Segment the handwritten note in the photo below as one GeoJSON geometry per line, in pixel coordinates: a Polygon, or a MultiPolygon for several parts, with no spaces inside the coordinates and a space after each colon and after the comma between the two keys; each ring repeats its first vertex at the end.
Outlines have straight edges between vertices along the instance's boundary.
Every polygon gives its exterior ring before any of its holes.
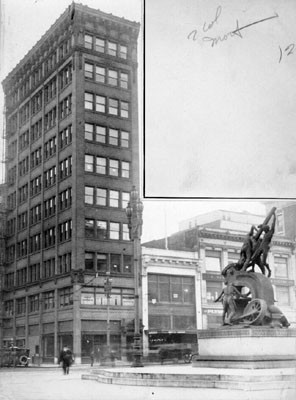
{"type": "MultiPolygon", "coordinates": [[[[202,40],[211,44],[211,47],[213,47],[219,43],[225,41],[231,37],[236,37],[243,38],[241,31],[247,28],[249,28],[257,24],[265,22],[275,18],[278,18],[279,16],[276,12],[275,15],[255,21],[242,26],[240,24],[238,20],[236,20],[236,24],[234,30],[228,32],[222,35],[218,35],[213,37],[207,36],[201,36],[202,40]]],[[[218,24],[218,20],[222,12],[222,6],[218,5],[216,12],[215,17],[211,23],[205,22],[202,29],[203,32],[207,32],[213,28],[215,24],[218,24]]],[[[194,42],[199,37],[197,28],[189,33],[187,37],[190,41],[191,38],[194,42]]]]}

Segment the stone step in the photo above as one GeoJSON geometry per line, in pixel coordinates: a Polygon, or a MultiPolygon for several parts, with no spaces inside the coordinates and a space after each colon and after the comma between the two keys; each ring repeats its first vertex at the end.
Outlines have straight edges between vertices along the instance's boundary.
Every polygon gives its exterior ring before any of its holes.
{"type": "Polygon", "coordinates": [[[282,389],[296,389],[295,370],[291,369],[282,370],[276,374],[266,370],[264,374],[257,370],[244,374],[245,371],[233,373],[229,371],[229,374],[205,373],[209,369],[205,369],[204,373],[177,374],[171,373],[167,373],[137,372],[105,370],[93,370],[91,374],[86,374],[82,375],[82,379],[95,380],[102,383],[137,386],[153,386],[176,387],[216,388],[225,389],[251,390],[282,389]]]}

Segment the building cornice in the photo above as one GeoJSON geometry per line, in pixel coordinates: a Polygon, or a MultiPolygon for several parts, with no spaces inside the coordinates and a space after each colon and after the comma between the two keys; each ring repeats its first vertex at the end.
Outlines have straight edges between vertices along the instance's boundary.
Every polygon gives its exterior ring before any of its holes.
{"type": "Polygon", "coordinates": [[[5,93],[9,90],[10,82],[11,80],[23,75],[37,63],[51,47],[62,42],[65,38],[70,36],[75,30],[79,30],[80,22],[84,21],[85,16],[93,22],[95,27],[96,26],[101,23],[108,27],[108,30],[120,27],[122,31],[126,31],[130,37],[135,40],[137,39],[140,27],[140,23],[130,21],[122,17],[118,17],[112,14],[105,13],[80,4],[72,3],[49,28],[45,33],[13,69],[2,82],[3,88],[5,93]]]}

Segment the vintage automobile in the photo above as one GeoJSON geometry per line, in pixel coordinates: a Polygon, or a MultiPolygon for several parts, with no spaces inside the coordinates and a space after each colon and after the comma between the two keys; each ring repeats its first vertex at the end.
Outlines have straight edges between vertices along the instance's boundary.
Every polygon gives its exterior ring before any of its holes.
{"type": "Polygon", "coordinates": [[[12,346],[8,348],[4,348],[0,349],[0,367],[12,367],[21,366],[28,367],[29,363],[30,357],[29,358],[30,349],[15,347],[17,346],[12,346]]]}
{"type": "Polygon", "coordinates": [[[161,345],[158,351],[159,358],[162,364],[167,360],[175,360],[179,361],[180,360],[185,362],[186,363],[190,363],[192,358],[192,352],[191,348],[187,347],[186,345],[178,344],[164,344],[166,345],[161,345]]]}

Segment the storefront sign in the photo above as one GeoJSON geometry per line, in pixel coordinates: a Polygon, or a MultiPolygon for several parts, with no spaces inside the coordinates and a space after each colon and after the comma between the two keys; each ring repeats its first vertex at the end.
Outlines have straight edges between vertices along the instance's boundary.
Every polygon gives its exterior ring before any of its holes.
{"type": "Polygon", "coordinates": [[[95,304],[94,299],[94,294],[88,293],[81,293],[81,304],[88,305],[93,305],[95,304]]]}
{"type": "Polygon", "coordinates": [[[122,305],[125,306],[134,306],[134,299],[124,298],[122,300],[122,305]]]}

